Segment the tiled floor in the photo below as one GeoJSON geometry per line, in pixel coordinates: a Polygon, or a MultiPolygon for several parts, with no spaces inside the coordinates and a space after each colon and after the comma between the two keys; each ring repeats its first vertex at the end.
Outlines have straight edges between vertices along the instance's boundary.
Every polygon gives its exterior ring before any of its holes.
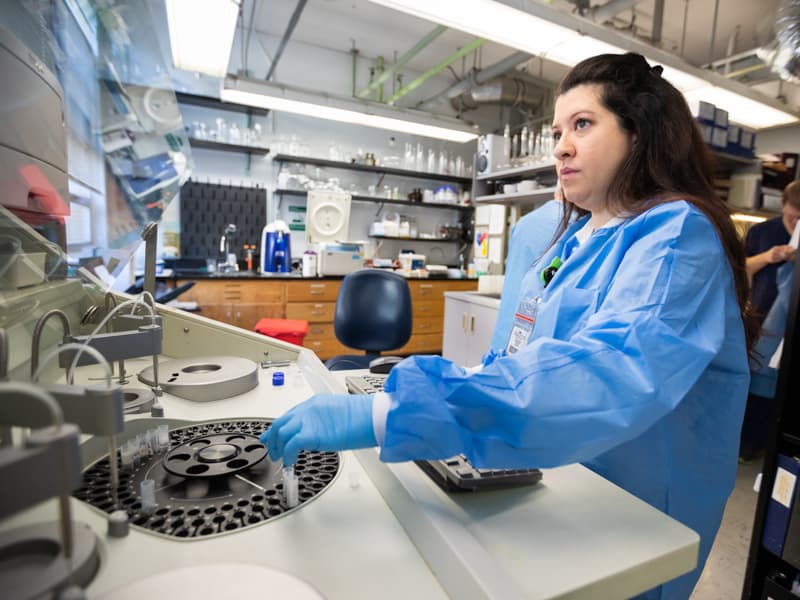
{"type": "Polygon", "coordinates": [[[736,486],[726,506],[723,521],[702,575],[692,595],[690,600],[737,600],[741,597],[751,534],[757,499],[757,495],[753,490],[753,484],[757,475],[761,470],[761,461],[754,461],[738,467],[736,486]]]}

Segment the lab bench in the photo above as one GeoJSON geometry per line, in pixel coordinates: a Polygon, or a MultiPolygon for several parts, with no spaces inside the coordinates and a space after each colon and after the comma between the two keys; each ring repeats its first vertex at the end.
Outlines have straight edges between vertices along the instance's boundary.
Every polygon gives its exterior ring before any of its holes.
{"type": "MultiPolygon", "coordinates": [[[[188,567],[220,568],[225,565],[253,565],[274,569],[304,580],[328,600],[371,598],[500,598],[619,598],[632,596],[695,568],[699,541],[697,534],[580,465],[545,470],[542,482],[530,487],[469,494],[446,494],[413,463],[382,464],[375,449],[339,453],[338,470],[322,491],[299,506],[260,523],[204,537],[176,538],[158,534],[132,524],[127,537],[108,537],[107,513],[73,497],[69,500],[73,521],[90,530],[99,545],[100,567],[87,589],[89,599],[115,598],[126,586],[188,567]]],[[[259,367],[257,387],[239,395],[202,403],[173,395],[166,386],[161,400],[165,418],[155,419],[145,414],[127,416],[119,444],[158,424],[168,424],[170,432],[225,420],[240,422],[256,419],[268,421],[315,393],[344,393],[343,372],[329,373],[315,355],[306,349],[160,305],[164,339],[161,361],[194,357],[200,366],[212,361],[209,354],[284,361],[286,365],[259,367]],[[277,388],[272,377],[278,368],[285,373],[285,384],[277,388]]],[[[0,532],[57,518],[59,502],[50,499],[0,522],[0,532]]],[[[83,466],[96,465],[107,450],[102,438],[83,437],[83,466]]],[[[98,364],[78,369],[75,382],[83,386],[103,373],[98,364]]],[[[135,373],[153,364],[151,357],[126,360],[127,372],[135,373]]],[[[417,289],[417,296],[435,302],[440,292],[428,287],[417,289]]],[[[122,388],[142,387],[135,378],[122,388]]]]}
{"type": "MultiPolygon", "coordinates": [[[[301,278],[289,275],[264,277],[254,274],[249,277],[241,274],[222,274],[204,278],[192,278],[196,284],[181,296],[181,300],[197,302],[203,316],[252,331],[260,318],[300,319],[309,321],[309,331],[302,344],[316,353],[323,360],[336,355],[358,352],[341,344],[334,334],[333,318],[341,277],[301,278]]],[[[445,292],[477,290],[477,280],[457,280],[411,279],[409,283],[412,301],[412,336],[405,346],[386,352],[399,355],[439,353],[442,349],[444,326],[444,304],[445,292]]],[[[173,279],[176,285],[186,284],[187,279],[173,279]]]]}

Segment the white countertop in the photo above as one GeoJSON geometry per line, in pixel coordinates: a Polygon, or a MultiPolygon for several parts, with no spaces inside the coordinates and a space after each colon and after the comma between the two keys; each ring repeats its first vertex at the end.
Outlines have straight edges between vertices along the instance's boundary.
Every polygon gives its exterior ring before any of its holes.
{"type": "Polygon", "coordinates": [[[495,309],[499,309],[500,302],[500,298],[499,294],[489,294],[473,291],[453,291],[451,292],[445,292],[445,298],[452,298],[495,309]]]}
{"type": "MultiPolygon", "coordinates": [[[[690,570],[695,566],[699,539],[697,534],[581,466],[545,470],[542,483],[521,489],[453,495],[444,494],[414,463],[381,464],[374,449],[343,453],[339,475],[325,490],[301,508],[252,527],[209,538],[180,540],[165,538],[134,527],[124,539],[106,537],[106,515],[72,498],[73,519],[88,524],[99,540],[102,566],[88,589],[89,598],[98,598],[144,577],[188,566],[234,562],[260,565],[284,571],[306,581],[328,599],[419,598],[612,598],[632,596],[690,570]]],[[[245,417],[273,417],[319,390],[342,391],[341,375],[334,377],[305,349],[285,371],[287,383],[282,387],[271,386],[272,369],[259,369],[259,386],[241,396],[200,404],[165,394],[162,400],[169,423],[245,417]]],[[[218,326],[183,313],[166,311],[164,334],[182,338],[165,340],[165,352],[192,348],[199,354],[208,349],[251,355],[262,337],[226,326],[218,326]]],[[[22,525],[57,519],[56,501],[50,500],[0,522],[0,532],[22,525]]],[[[136,372],[153,362],[141,359],[125,362],[129,372],[136,372]]],[[[279,343],[269,348],[272,359],[291,346],[279,343]]],[[[81,377],[97,376],[98,367],[81,367],[81,377]]],[[[128,418],[131,430],[140,418],[128,418]]]]}

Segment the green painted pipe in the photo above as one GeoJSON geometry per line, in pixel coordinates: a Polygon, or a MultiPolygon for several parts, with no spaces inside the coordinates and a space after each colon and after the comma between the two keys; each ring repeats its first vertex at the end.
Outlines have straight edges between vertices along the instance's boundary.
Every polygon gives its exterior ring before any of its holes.
{"type": "Polygon", "coordinates": [[[383,72],[380,76],[357,94],[358,97],[366,97],[371,91],[391,77],[394,73],[408,62],[442,33],[447,30],[447,27],[439,25],[424,37],[412,48],[408,51],[390,67],[383,72]]]}
{"type": "Polygon", "coordinates": [[[417,88],[430,78],[436,75],[457,60],[473,51],[482,45],[486,40],[482,38],[477,38],[458,51],[445,59],[396,92],[393,96],[388,99],[387,103],[391,104],[401,97],[407,94],[417,88]]]}
{"type": "MultiPolygon", "coordinates": [[[[377,79],[381,79],[380,78],[384,72],[384,56],[377,56],[377,66],[376,71],[378,76],[377,79]]],[[[384,86],[380,85],[377,90],[377,101],[383,103],[383,87],[384,86]]]]}

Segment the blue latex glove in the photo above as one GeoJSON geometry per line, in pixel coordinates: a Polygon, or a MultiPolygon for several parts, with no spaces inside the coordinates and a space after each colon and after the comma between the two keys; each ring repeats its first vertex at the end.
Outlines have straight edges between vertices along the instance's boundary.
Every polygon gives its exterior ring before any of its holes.
{"type": "Polygon", "coordinates": [[[372,411],[373,397],[369,395],[342,395],[318,394],[289,410],[276,420],[260,437],[261,442],[267,445],[270,458],[273,462],[282,458],[284,465],[294,465],[300,450],[334,451],[372,447],[377,445],[373,428],[372,411]]]}

